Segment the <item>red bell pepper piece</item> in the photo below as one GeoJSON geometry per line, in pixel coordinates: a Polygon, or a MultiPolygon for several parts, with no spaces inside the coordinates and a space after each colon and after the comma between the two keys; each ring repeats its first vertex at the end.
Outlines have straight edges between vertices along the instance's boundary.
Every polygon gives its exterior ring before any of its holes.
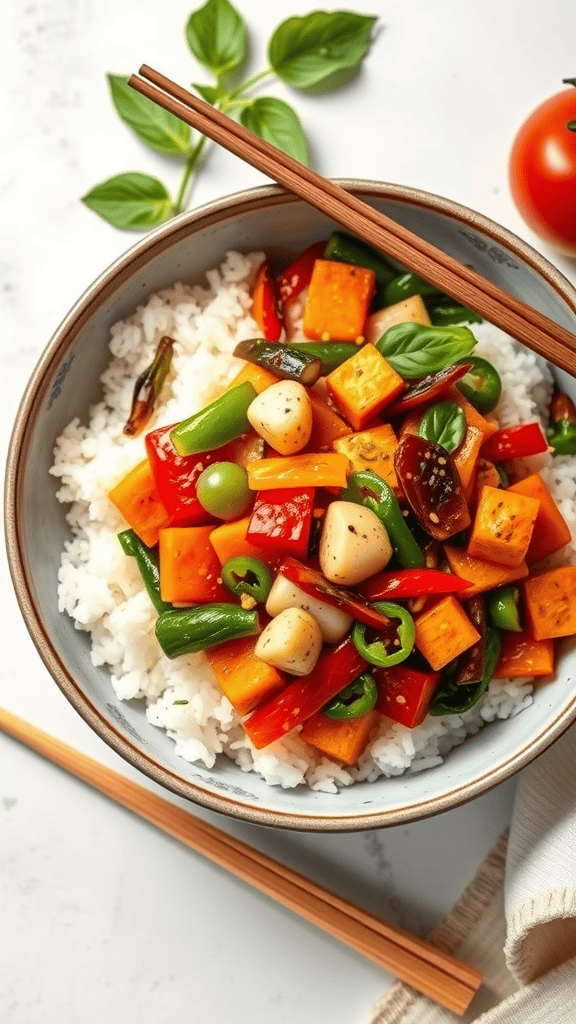
{"type": "Polygon", "coordinates": [[[440,677],[440,672],[424,672],[413,669],[403,663],[388,669],[374,669],[373,674],[377,683],[378,695],[375,710],[396,722],[412,729],[421,724],[426,716],[432,698],[436,690],[440,677]]]}
{"type": "Polygon", "coordinates": [[[247,531],[247,541],[261,547],[284,551],[300,558],[306,558],[307,554],[314,509],[314,488],[308,489],[276,489],[258,492],[247,531]]]}
{"type": "Polygon", "coordinates": [[[488,438],[483,445],[480,452],[481,457],[494,461],[501,461],[538,454],[549,451],[549,445],[540,423],[534,422],[504,428],[497,431],[488,438]]]}
{"type": "Polygon", "coordinates": [[[275,280],[272,273],[269,261],[265,260],[261,265],[257,273],[253,293],[253,298],[251,315],[258,325],[265,340],[277,341],[281,338],[283,328],[282,307],[275,280]]]}
{"type": "Polygon", "coordinates": [[[297,298],[310,282],[315,261],[323,257],[326,244],[324,240],[310,246],[295,259],[278,277],[276,282],[281,301],[285,307],[297,298]]]}
{"type": "Polygon", "coordinates": [[[204,468],[214,462],[226,460],[226,448],[221,448],[209,452],[184,456],[179,455],[174,447],[169,433],[177,424],[172,424],[157,429],[148,433],[145,438],[146,450],[158,493],[171,519],[171,525],[180,527],[204,525],[214,520],[202,507],[196,496],[196,483],[204,468]]]}
{"type": "Polygon", "coordinates": [[[380,630],[387,629],[391,624],[391,620],[385,615],[369,605],[359,593],[337,586],[324,577],[322,573],[289,557],[282,562],[277,572],[283,575],[311,596],[343,610],[359,621],[380,630]]]}
{"type": "Polygon", "coordinates": [[[387,418],[402,414],[419,405],[428,402],[444,392],[464,376],[472,368],[472,364],[466,363],[452,366],[426,376],[410,385],[401,398],[393,405],[386,408],[385,413],[387,418]]]}
{"type": "Polygon", "coordinates": [[[399,570],[392,572],[383,572],[372,578],[360,586],[360,591],[365,600],[376,601],[388,598],[405,599],[427,595],[456,593],[467,589],[473,584],[452,574],[433,569],[417,568],[399,570]]]}
{"type": "Polygon", "coordinates": [[[352,640],[349,636],[337,646],[326,647],[317,662],[314,669],[306,676],[297,678],[278,694],[261,703],[243,723],[245,729],[254,746],[260,749],[284,736],[318,711],[329,701],[361,674],[367,663],[358,652],[352,640]]]}

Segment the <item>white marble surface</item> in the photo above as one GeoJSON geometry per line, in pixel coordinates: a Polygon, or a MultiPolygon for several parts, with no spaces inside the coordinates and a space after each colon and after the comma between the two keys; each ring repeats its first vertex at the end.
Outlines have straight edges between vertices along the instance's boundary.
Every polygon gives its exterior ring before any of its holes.
{"type": "MultiPolygon", "coordinates": [[[[8,739],[0,735],[0,1017],[4,1024],[95,1024],[104,1020],[158,1024],[183,1011],[189,1021],[353,1024],[367,1020],[371,1004],[392,981],[382,971],[8,739]]],[[[145,149],[113,115],[103,74],[129,72],[146,60],[180,81],[203,80],[183,41],[183,26],[193,5],[180,0],[163,5],[148,0],[4,0],[0,17],[2,95],[4,103],[0,196],[3,237],[0,278],[2,313],[0,429],[4,454],[17,405],[29,374],[55,327],[84,287],[135,239],[102,223],[77,201],[94,183],[122,170],[142,169],[176,183],[175,167],[145,149]]],[[[447,195],[492,217],[540,247],[513,209],[506,185],[506,158],[515,129],[534,105],[561,87],[561,78],[575,74],[573,0],[387,0],[350,0],[340,6],[380,16],[378,37],[360,75],[342,92],[317,99],[291,95],[279,83],[269,90],[294,102],[309,132],[315,164],[322,173],[402,182],[447,195]]],[[[510,817],[515,780],[466,806],[413,826],[341,836],[277,833],[210,815],[210,820],[348,896],[423,935],[452,903],[510,817]]],[[[75,714],[44,670],[21,620],[2,558],[2,661],[0,703],[128,775],[137,777],[75,714]]],[[[227,154],[212,150],[193,193],[195,204],[262,182],[262,176],[227,154]]],[[[313,9],[308,0],[291,0],[290,5],[241,0],[240,7],[251,29],[255,71],[262,67],[266,39],[281,17],[313,9]]],[[[543,250],[575,284],[575,266],[543,250]]]]}

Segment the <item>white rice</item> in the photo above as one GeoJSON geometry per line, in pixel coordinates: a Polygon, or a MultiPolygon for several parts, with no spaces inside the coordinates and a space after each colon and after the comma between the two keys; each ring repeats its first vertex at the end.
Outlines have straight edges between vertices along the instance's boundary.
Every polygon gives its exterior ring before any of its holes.
{"type": "MultiPolygon", "coordinates": [[[[66,544],[59,575],[59,608],[73,617],[76,628],[90,632],[94,665],[108,666],[116,695],[123,700],[142,699],[149,722],[167,731],[182,758],[211,768],[221,753],[235,760],[243,771],[256,771],[270,784],[288,788],[302,785],[332,793],[357,781],[424,770],[441,763],[447,752],[493,719],[512,717],[533,701],[531,684],[526,680],[493,680],[481,703],[467,713],[443,718],[427,717],[421,726],[411,730],[382,717],[356,768],[342,767],[303,742],[297,731],[259,752],[253,747],[228,699],[222,694],[202,653],[170,660],[163,655],[153,634],[156,614],[142,585],[135,560],[124,555],[116,536],[127,525],[107,497],[110,488],[145,455],[144,436],[130,439],[121,432],[129,413],[135,379],[149,363],[161,335],[168,334],[176,340],[171,371],[162,393],[162,402],[147,429],[187,417],[204,405],[244,365],[231,354],[238,341],[258,335],[258,329],[250,314],[250,288],[263,253],[228,253],[221,267],[207,273],[207,288],[179,283],[152,296],[127,319],[114,325],[111,332],[111,360],[102,377],[103,399],[91,409],[87,425],[72,420],[56,443],[53,474],[60,479],[59,500],[70,505],[67,516],[73,538],[66,544]]],[[[495,413],[502,426],[545,417],[553,381],[545,363],[486,322],[473,328],[478,341],[477,352],[494,362],[503,379],[503,397],[495,413]]],[[[546,454],[525,461],[525,470],[541,472],[575,537],[576,533],[576,457],[553,459],[546,454]]],[[[576,548],[572,545],[555,560],[576,562],[576,548]]]]}

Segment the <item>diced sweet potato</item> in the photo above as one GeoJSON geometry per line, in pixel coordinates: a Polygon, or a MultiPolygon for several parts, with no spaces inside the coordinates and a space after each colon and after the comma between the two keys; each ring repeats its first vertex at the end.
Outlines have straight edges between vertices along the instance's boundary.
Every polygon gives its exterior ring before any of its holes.
{"type": "Polygon", "coordinates": [[[351,427],[341,419],[317,393],[314,389],[310,388],[308,394],[311,403],[313,420],[312,431],[306,450],[312,452],[327,452],[331,450],[335,441],[352,433],[351,427]]]}
{"type": "Polygon", "coordinates": [[[365,323],[375,288],[375,272],[360,266],[334,261],[317,259],[314,264],[304,313],[303,330],[305,336],[311,339],[322,340],[358,341],[363,340],[365,323]]]}
{"type": "Polygon", "coordinates": [[[554,671],[555,661],[554,641],[552,639],[536,640],[527,631],[519,632],[502,631],[502,643],[498,661],[494,671],[494,678],[514,678],[547,676],[554,671]]]}
{"type": "Polygon", "coordinates": [[[400,323],[413,322],[428,326],[432,324],[422,297],[418,294],[379,310],[370,315],[367,319],[364,332],[366,341],[375,345],[385,332],[391,327],[400,323]]]}
{"type": "Polygon", "coordinates": [[[457,600],[451,595],[444,598],[425,611],[415,619],[416,633],[415,645],[434,670],[438,671],[474,644],[481,637],[457,600]]]}
{"type": "Polygon", "coordinates": [[[531,565],[545,558],[559,550],[571,541],[571,533],[553,498],[540,475],[535,473],[517,482],[509,487],[509,491],[533,497],[540,503],[535,525],[526,557],[527,564],[531,565]]]}
{"type": "Polygon", "coordinates": [[[237,712],[242,715],[247,714],[265,699],[280,691],[287,683],[287,677],[276,668],[267,664],[255,656],[254,651],[258,637],[252,636],[226,642],[206,650],[205,654],[220,687],[237,712]]]}
{"type": "Polygon", "coordinates": [[[247,362],[246,364],[226,387],[224,390],[227,391],[247,381],[252,384],[258,394],[265,390],[273,384],[278,382],[280,379],[268,370],[253,363],[247,362]]]}
{"type": "Polygon", "coordinates": [[[534,498],[487,486],[481,491],[467,553],[474,557],[514,567],[519,565],[525,558],[531,539],[539,508],[539,502],[534,498]]]}
{"type": "Polygon", "coordinates": [[[365,344],[355,354],[328,375],[326,379],[327,388],[335,405],[356,431],[362,430],[374,416],[392,402],[405,389],[405,382],[373,345],[365,344]]]}
{"type": "Polygon", "coordinates": [[[209,539],[214,527],[209,525],[198,527],[177,527],[162,529],[159,536],[160,591],[162,599],[167,602],[190,603],[189,604],[232,601],[232,596],[222,582],[220,575],[221,566],[209,539]]]}
{"type": "Polygon", "coordinates": [[[525,607],[531,634],[535,640],[567,636],[576,634],[576,566],[564,566],[535,574],[524,581],[523,586],[525,607]]]}
{"type": "Polygon", "coordinates": [[[359,433],[355,433],[335,441],[333,445],[334,449],[344,455],[350,460],[354,472],[369,470],[381,477],[394,489],[398,490],[398,483],[394,467],[394,455],[398,442],[390,424],[382,424],[359,433]]]}
{"type": "Polygon", "coordinates": [[[213,529],[210,535],[210,542],[216,554],[221,566],[232,557],[240,555],[247,555],[268,563],[272,561],[269,552],[247,541],[247,532],[251,517],[249,516],[242,519],[225,523],[213,529]]]}
{"type": "Polygon", "coordinates": [[[444,551],[451,570],[456,575],[472,584],[466,592],[466,597],[470,598],[479,593],[510,583],[528,576],[528,566],[524,560],[517,567],[512,567],[471,557],[465,549],[444,544],[444,551]]]}
{"type": "Polygon", "coordinates": [[[374,710],[354,719],[344,720],[332,719],[319,712],[307,719],[301,731],[301,738],[327,755],[348,765],[355,765],[368,743],[371,730],[378,717],[374,710]]]}
{"type": "Polygon", "coordinates": [[[159,531],[169,525],[170,518],[159,496],[149,462],[145,459],[130,471],[109,493],[109,498],[122,514],[130,526],[143,542],[150,547],[158,543],[159,531]]]}

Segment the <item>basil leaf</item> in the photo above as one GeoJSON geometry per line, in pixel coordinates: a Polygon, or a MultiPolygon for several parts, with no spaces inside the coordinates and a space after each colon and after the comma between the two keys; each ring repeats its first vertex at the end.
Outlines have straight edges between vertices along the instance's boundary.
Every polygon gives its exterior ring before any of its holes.
{"type": "Polygon", "coordinates": [[[295,16],[287,19],[276,28],[269,42],[268,55],[270,63],[279,78],[294,88],[305,89],[315,85],[337,72],[354,68],[361,63],[369,47],[372,30],[377,18],[344,11],[314,11],[302,17],[295,16]]]}
{"type": "Polygon", "coordinates": [[[81,199],[84,204],[113,226],[131,230],[152,228],[166,221],[172,214],[172,202],[162,182],[148,175],[137,172],[130,172],[115,176],[97,185],[81,199]]]}
{"type": "Polygon", "coordinates": [[[376,344],[378,350],[401,376],[408,379],[413,379],[444,369],[470,353],[476,345],[476,340],[469,328],[462,326],[432,327],[410,322],[395,325],[388,329],[376,344]]]}
{"type": "Polygon", "coordinates": [[[303,163],[308,165],[309,155],[307,140],[300,121],[294,109],[284,101],[273,97],[260,97],[243,107],[240,114],[240,120],[244,126],[266,141],[271,143],[303,163]]]}
{"type": "Polygon", "coordinates": [[[454,402],[444,401],[435,404],[428,409],[422,418],[418,432],[420,437],[436,442],[444,448],[447,452],[452,453],[460,446],[466,433],[466,421],[463,409],[454,402]]]}
{"type": "Polygon", "coordinates": [[[244,58],[246,50],[246,31],[244,21],[239,13],[228,0],[209,0],[206,4],[191,14],[185,29],[186,38],[191,51],[200,64],[208,68],[218,77],[237,67],[244,58]]]}
{"type": "Polygon", "coordinates": [[[486,644],[485,667],[483,679],[478,683],[459,685],[455,684],[456,669],[451,663],[450,671],[446,673],[429,706],[429,714],[438,717],[454,714],[462,714],[476,705],[483,695],[488,687],[497,664],[500,652],[501,642],[500,631],[489,626],[486,633],[486,644]]]}
{"type": "Polygon", "coordinates": [[[111,74],[107,76],[113,104],[122,121],[133,130],[144,144],[164,155],[184,155],[190,152],[191,128],[179,119],[130,87],[126,77],[111,74]]]}
{"type": "Polygon", "coordinates": [[[219,98],[220,94],[218,87],[214,86],[196,83],[193,83],[193,87],[200,96],[202,98],[207,102],[213,105],[216,103],[219,98]]]}

